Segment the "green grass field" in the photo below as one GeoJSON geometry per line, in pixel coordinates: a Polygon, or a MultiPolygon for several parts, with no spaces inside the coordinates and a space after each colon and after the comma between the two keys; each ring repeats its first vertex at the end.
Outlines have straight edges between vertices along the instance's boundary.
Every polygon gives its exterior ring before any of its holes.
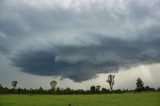
{"type": "Polygon", "coordinates": [[[26,95],[0,95],[0,106],[68,106],[68,104],[73,104],[70,106],[160,106],[160,93],[156,93],[135,93],[115,94],[97,95],[32,95],[34,96],[26,95]]]}

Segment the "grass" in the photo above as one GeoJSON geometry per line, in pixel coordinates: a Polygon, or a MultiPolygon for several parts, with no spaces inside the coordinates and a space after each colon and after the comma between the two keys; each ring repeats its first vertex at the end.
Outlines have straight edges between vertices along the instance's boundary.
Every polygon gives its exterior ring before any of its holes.
{"type": "Polygon", "coordinates": [[[26,95],[0,95],[0,106],[68,106],[68,104],[73,104],[70,106],[160,106],[160,93],[152,92],[148,93],[133,93],[117,94],[91,95],[32,95],[34,96],[26,95]]]}

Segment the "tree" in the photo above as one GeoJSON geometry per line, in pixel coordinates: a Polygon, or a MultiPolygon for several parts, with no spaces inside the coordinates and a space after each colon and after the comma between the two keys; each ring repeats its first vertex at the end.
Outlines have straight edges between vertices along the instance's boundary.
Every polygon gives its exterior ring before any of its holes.
{"type": "Polygon", "coordinates": [[[18,81],[12,81],[12,85],[14,89],[15,89],[18,83],[18,81]]]}
{"type": "Polygon", "coordinates": [[[102,91],[103,93],[109,91],[105,88],[102,88],[102,91]]]}
{"type": "Polygon", "coordinates": [[[105,81],[108,82],[110,86],[110,90],[112,91],[113,89],[113,85],[116,83],[114,81],[115,75],[110,75],[112,74],[108,75],[108,80],[105,81]]]}
{"type": "Polygon", "coordinates": [[[144,88],[144,84],[141,78],[138,78],[136,84],[137,88],[135,88],[139,91],[142,91],[144,88]]]}
{"type": "Polygon", "coordinates": [[[44,91],[42,87],[40,85],[40,88],[38,90],[38,94],[42,94],[44,91]]]}
{"type": "Polygon", "coordinates": [[[90,89],[90,90],[92,93],[95,92],[96,88],[95,86],[91,86],[90,89]]]}
{"type": "Polygon", "coordinates": [[[3,88],[1,84],[0,83],[0,88],[3,88]]]}
{"type": "Polygon", "coordinates": [[[156,89],[154,88],[152,88],[148,86],[147,86],[142,89],[145,91],[156,91],[156,89]]]}
{"type": "Polygon", "coordinates": [[[96,87],[96,91],[100,91],[101,86],[97,85],[96,87]]]}
{"type": "Polygon", "coordinates": [[[51,89],[54,90],[55,90],[57,83],[55,80],[52,80],[50,83],[51,89]]]}

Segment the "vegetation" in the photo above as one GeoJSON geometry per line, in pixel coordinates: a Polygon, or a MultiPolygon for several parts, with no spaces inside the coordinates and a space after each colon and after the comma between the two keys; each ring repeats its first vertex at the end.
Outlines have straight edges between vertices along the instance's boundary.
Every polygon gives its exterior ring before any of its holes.
{"type": "Polygon", "coordinates": [[[12,84],[13,88],[17,88],[16,87],[18,83],[18,81],[12,81],[12,84]]]}
{"type": "Polygon", "coordinates": [[[55,96],[49,95],[33,95],[35,96],[29,95],[0,95],[0,106],[69,106],[70,103],[70,106],[159,106],[160,102],[159,100],[160,96],[160,93],[150,92],[146,93],[134,93],[116,94],[108,95],[104,94],[100,95],[60,95],[62,96],[56,95],[55,96]]]}
{"type": "Polygon", "coordinates": [[[142,79],[138,78],[136,84],[137,85],[135,90],[129,90],[113,89],[114,81],[114,77],[116,76],[110,75],[109,74],[107,82],[109,83],[110,87],[110,89],[103,88],[102,89],[100,85],[90,87],[90,90],[82,90],[84,89],[75,90],[68,88],[62,89],[64,88],[56,87],[57,83],[55,80],[50,81],[51,89],[46,90],[41,87],[38,89],[32,89],[20,88],[16,88],[18,81],[12,81],[12,84],[13,88],[8,88],[1,85],[0,86],[0,106],[105,106],[109,103],[109,106],[136,106],[134,105],[141,106],[159,106],[160,102],[159,100],[160,96],[160,86],[158,89],[152,88],[148,86],[144,87],[144,83],[143,83],[142,79]],[[7,95],[9,94],[15,94],[13,95],[7,95]],[[97,94],[101,94],[102,95],[97,95],[97,94]]]}
{"type": "Polygon", "coordinates": [[[51,89],[45,90],[41,87],[38,89],[32,89],[20,88],[20,87],[16,89],[16,88],[18,81],[12,81],[12,86],[15,88],[11,88],[3,87],[1,84],[0,87],[0,94],[31,94],[29,95],[38,94],[46,94],[63,95],[80,94],[107,94],[118,93],[135,92],[149,91],[153,91],[157,92],[160,91],[160,88],[157,89],[149,87],[149,86],[144,87],[144,83],[143,83],[142,79],[138,78],[137,81],[136,85],[137,85],[136,89],[134,90],[120,90],[122,89],[113,90],[114,81],[114,77],[116,76],[113,75],[109,75],[108,78],[107,82],[108,82],[110,86],[110,90],[105,88],[102,88],[102,90],[100,85],[95,86],[91,86],[90,89],[91,90],[85,90],[81,89],[75,90],[68,88],[62,89],[64,88],[57,87],[56,89],[57,82],[54,80],[53,79],[50,83],[51,87],[51,89]]]}
{"type": "Polygon", "coordinates": [[[140,91],[144,90],[144,84],[141,78],[138,78],[137,81],[136,86],[137,84],[137,86],[136,90],[140,91]]]}
{"type": "Polygon", "coordinates": [[[50,83],[52,91],[53,90],[55,90],[57,83],[55,80],[52,80],[50,83]]]}
{"type": "Polygon", "coordinates": [[[110,86],[110,90],[112,91],[113,89],[113,85],[116,83],[114,81],[115,75],[109,75],[108,78],[107,82],[108,82],[110,86]]]}

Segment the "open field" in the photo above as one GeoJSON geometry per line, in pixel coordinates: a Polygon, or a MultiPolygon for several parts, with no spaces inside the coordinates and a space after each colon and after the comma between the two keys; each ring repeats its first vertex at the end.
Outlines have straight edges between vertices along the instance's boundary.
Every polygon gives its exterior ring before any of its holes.
{"type": "Polygon", "coordinates": [[[68,104],[73,104],[70,106],[160,106],[160,93],[152,92],[148,93],[130,93],[120,94],[116,94],[90,95],[32,95],[34,96],[27,95],[0,95],[0,106],[68,106],[68,104]]]}

